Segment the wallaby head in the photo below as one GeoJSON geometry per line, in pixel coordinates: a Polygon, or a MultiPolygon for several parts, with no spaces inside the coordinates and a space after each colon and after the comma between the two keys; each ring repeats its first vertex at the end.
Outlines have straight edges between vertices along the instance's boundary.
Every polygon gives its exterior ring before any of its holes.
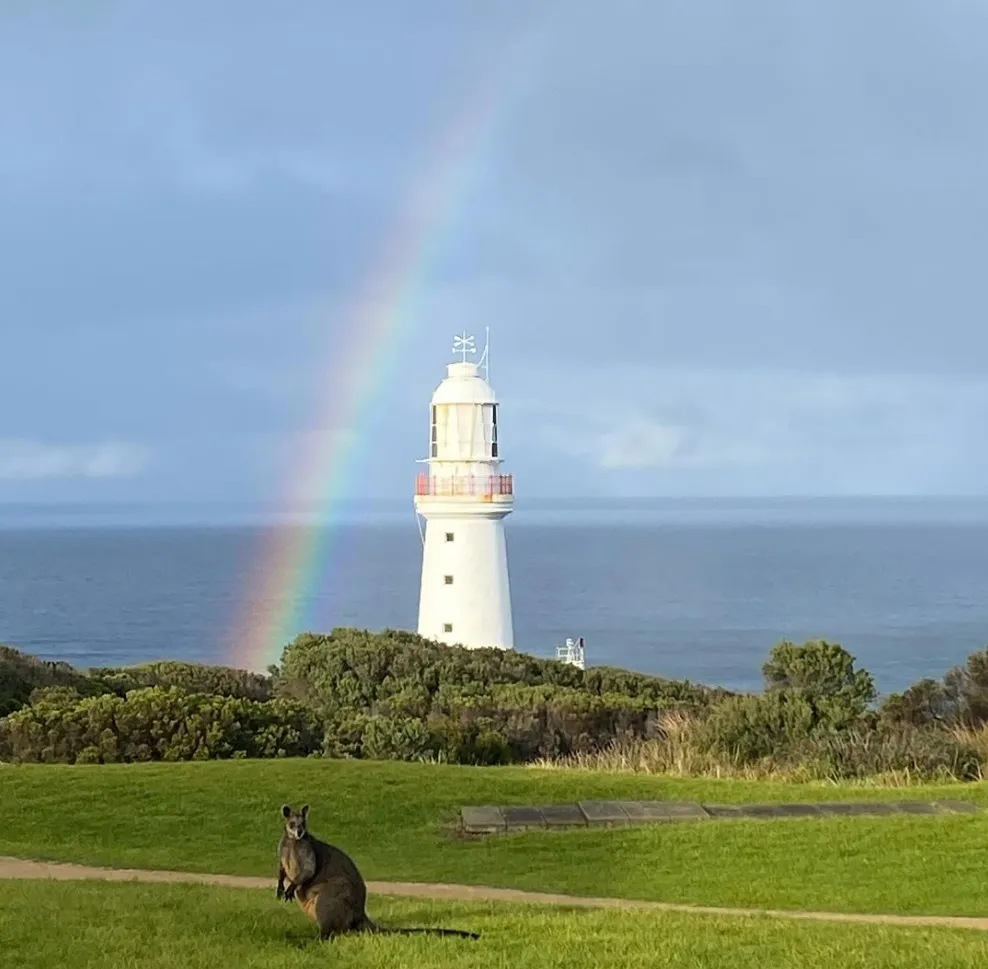
{"type": "Polygon", "coordinates": [[[282,806],[282,815],[284,819],[286,832],[289,837],[298,840],[304,838],[307,832],[308,805],[303,805],[300,810],[296,811],[286,804],[282,806]]]}

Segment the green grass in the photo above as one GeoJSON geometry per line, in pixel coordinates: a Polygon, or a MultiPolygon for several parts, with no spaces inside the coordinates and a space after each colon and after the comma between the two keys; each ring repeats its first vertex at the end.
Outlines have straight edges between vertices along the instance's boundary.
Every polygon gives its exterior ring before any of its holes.
{"type": "Polygon", "coordinates": [[[686,781],[629,775],[313,759],[78,767],[0,767],[0,854],[97,864],[275,876],[281,802],[310,803],[313,832],[351,852],[367,879],[453,882],[706,904],[925,914],[988,915],[988,880],[984,876],[984,846],[988,841],[988,816],[835,818],[681,823],[631,829],[531,833],[473,841],[456,837],[445,826],[462,804],[564,802],[584,798],[666,798],[721,802],[845,799],[962,798],[988,804],[988,786],[980,784],[894,791],[713,780],[686,781]]]}
{"type": "Polygon", "coordinates": [[[322,944],[314,938],[314,928],[294,906],[277,902],[269,892],[187,886],[23,882],[0,885],[0,943],[6,964],[24,969],[126,966],[130,969],[214,969],[218,966],[240,966],[250,969],[325,967],[376,969],[395,966],[536,969],[590,965],[604,969],[677,966],[743,969],[915,969],[982,968],[988,961],[988,935],[968,930],[922,929],[789,922],[764,918],[717,918],[682,914],[556,910],[525,906],[429,903],[381,899],[372,913],[387,925],[443,925],[480,931],[481,940],[349,937],[322,944]]]}

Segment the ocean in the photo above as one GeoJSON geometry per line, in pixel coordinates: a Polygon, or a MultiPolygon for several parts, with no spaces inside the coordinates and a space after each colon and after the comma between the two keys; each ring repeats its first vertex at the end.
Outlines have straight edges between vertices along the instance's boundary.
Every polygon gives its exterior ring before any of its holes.
{"type": "MultiPolygon", "coordinates": [[[[775,642],[821,637],[844,644],[874,676],[881,692],[900,690],[922,676],[938,676],[988,643],[988,499],[722,500],[520,502],[506,525],[517,649],[548,658],[567,637],[585,637],[588,665],[611,664],[649,673],[741,689],[760,689],[762,662],[775,642]]],[[[1,506],[0,511],[0,641],[40,656],[86,666],[129,664],[165,658],[234,663],[232,632],[252,604],[247,601],[273,529],[314,527],[256,512],[210,509],[1,506]]],[[[327,631],[334,626],[415,628],[421,548],[416,522],[407,503],[347,508],[326,532],[327,566],[315,594],[301,602],[302,628],[327,631]]]]}

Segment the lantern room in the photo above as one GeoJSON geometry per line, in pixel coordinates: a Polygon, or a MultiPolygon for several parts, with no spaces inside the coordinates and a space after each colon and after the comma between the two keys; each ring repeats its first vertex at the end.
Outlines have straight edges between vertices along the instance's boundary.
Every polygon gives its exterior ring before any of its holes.
{"type": "Polygon", "coordinates": [[[440,384],[431,399],[430,462],[477,463],[500,463],[498,435],[498,404],[491,386],[481,374],[478,364],[466,361],[447,364],[447,376],[440,384]]]}

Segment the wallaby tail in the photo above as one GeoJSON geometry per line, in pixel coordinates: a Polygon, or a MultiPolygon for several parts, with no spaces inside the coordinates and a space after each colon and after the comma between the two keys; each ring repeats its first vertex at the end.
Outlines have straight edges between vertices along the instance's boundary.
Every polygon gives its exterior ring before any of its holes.
{"type": "Polygon", "coordinates": [[[426,927],[416,927],[406,928],[381,926],[367,917],[362,926],[363,931],[378,934],[399,934],[404,935],[425,934],[439,936],[479,939],[479,934],[462,930],[426,927]]]}
{"type": "Polygon", "coordinates": [[[456,937],[474,939],[479,939],[479,934],[472,932],[462,930],[439,928],[388,928],[380,927],[374,931],[384,934],[400,934],[404,935],[419,934],[425,934],[439,936],[456,937]]]}

